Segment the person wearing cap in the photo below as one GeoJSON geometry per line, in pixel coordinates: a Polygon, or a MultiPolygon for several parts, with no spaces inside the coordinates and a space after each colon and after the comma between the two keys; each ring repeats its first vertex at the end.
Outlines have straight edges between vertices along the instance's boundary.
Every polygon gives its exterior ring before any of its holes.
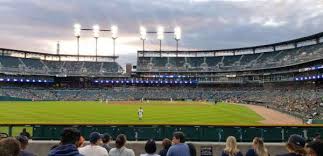
{"type": "Polygon", "coordinates": [[[28,143],[28,138],[26,136],[20,135],[21,136],[17,136],[16,138],[20,143],[21,149],[19,155],[20,156],[34,156],[36,155],[28,151],[26,151],[26,150],[28,143]]]}
{"type": "Polygon", "coordinates": [[[323,156],[323,142],[321,141],[315,141],[308,143],[306,146],[307,156],[323,156]]]}
{"type": "Polygon", "coordinates": [[[304,138],[302,136],[295,134],[294,134],[290,136],[286,145],[288,152],[289,153],[277,155],[278,156],[305,156],[306,154],[305,147],[305,143],[306,143],[304,138]]]}
{"type": "Polygon", "coordinates": [[[86,147],[79,148],[79,152],[85,156],[109,156],[107,150],[99,145],[103,144],[102,143],[102,137],[103,137],[100,133],[96,132],[92,132],[89,137],[90,145],[84,146],[86,147]]]}
{"type": "Polygon", "coordinates": [[[106,149],[108,153],[112,148],[109,144],[111,140],[111,136],[107,133],[106,133],[104,134],[103,135],[102,141],[103,143],[102,147],[106,149]]]}

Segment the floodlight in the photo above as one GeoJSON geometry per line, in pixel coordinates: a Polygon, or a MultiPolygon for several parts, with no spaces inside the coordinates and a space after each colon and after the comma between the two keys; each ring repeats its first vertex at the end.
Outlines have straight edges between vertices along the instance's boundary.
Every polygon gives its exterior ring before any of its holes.
{"type": "Polygon", "coordinates": [[[146,28],[142,26],[140,28],[140,37],[142,40],[146,40],[147,32],[146,33],[146,28]]]}
{"type": "Polygon", "coordinates": [[[179,27],[175,27],[174,30],[174,36],[175,40],[180,40],[181,38],[181,28],[179,27]]]}
{"type": "Polygon", "coordinates": [[[111,25],[112,38],[115,39],[118,37],[118,27],[114,25],[112,27],[111,25]]]}
{"type": "Polygon", "coordinates": [[[99,36],[100,29],[99,25],[94,25],[93,28],[93,34],[94,38],[98,38],[99,36]]]}
{"type": "Polygon", "coordinates": [[[75,37],[80,37],[81,29],[81,25],[79,24],[74,24],[74,33],[75,37]]]}
{"type": "Polygon", "coordinates": [[[157,29],[157,39],[159,40],[163,40],[164,38],[164,28],[161,26],[160,25],[157,29]]]}

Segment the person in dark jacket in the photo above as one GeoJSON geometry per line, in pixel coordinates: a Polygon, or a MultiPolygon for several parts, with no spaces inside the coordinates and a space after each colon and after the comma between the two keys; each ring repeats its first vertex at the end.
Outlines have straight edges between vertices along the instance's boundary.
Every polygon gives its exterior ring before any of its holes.
{"type": "Polygon", "coordinates": [[[267,148],[266,148],[262,139],[258,137],[255,137],[253,140],[252,146],[253,148],[248,150],[246,154],[246,156],[269,156],[269,154],[267,148]]]}
{"type": "Polygon", "coordinates": [[[78,130],[74,128],[66,128],[63,131],[62,135],[61,133],[61,141],[59,145],[51,150],[50,151],[48,155],[49,156],[84,156],[80,154],[77,148],[78,143],[79,145],[79,140],[81,135],[79,131],[80,130],[78,130]]]}
{"type": "Polygon", "coordinates": [[[286,147],[288,151],[288,153],[284,154],[276,155],[279,156],[305,156],[306,154],[305,147],[304,149],[305,145],[305,140],[302,136],[295,134],[294,134],[290,136],[286,145],[286,147]]]}
{"type": "Polygon", "coordinates": [[[165,138],[164,140],[163,138],[162,145],[164,147],[159,153],[160,156],[166,156],[167,154],[168,149],[171,147],[172,143],[168,138],[165,138]]]}
{"type": "Polygon", "coordinates": [[[111,136],[107,133],[106,133],[104,134],[103,135],[102,141],[103,143],[102,147],[106,149],[108,153],[112,148],[109,144],[111,140],[111,136]]]}

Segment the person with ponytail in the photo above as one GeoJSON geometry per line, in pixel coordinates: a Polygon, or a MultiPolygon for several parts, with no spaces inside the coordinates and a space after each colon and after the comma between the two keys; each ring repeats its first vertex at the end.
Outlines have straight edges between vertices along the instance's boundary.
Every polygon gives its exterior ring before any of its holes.
{"type": "Polygon", "coordinates": [[[258,137],[255,137],[253,140],[252,146],[253,148],[248,150],[246,154],[246,156],[269,156],[269,154],[267,148],[266,148],[262,139],[258,137]]]}
{"type": "Polygon", "coordinates": [[[295,134],[294,134],[290,136],[287,143],[286,142],[286,147],[288,151],[288,153],[279,155],[276,156],[304,156],[306,155],[305,144],[305,140],[302,136],[295,134]]]}
{"type": "Polygon", "coordinates": [[[112,148],[109,153],[109,156],[135,156],[134,151],[131,149],[126,148],[125,146],[127,139],[126,140],[126,135],[122,134],[119,134],[116,139],[115,142],[116,148],[112,148]]]}
{"type": "Polygon", "coordinates": [[[238,150],[237,145],[236,138],[233,136],[229,136],[226,141],[226,146],[224,150],[222,152],[221,156],[243,156],[239,149],[238,150]]]}

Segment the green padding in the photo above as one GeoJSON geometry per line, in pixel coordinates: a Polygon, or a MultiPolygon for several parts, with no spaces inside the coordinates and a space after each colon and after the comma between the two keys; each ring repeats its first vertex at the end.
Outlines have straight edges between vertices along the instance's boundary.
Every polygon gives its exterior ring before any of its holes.
{"type": "Polygon", "coordinates": [[[6,96],[0,96],[0,101],[33,101],[31,99],[27,99],[14,97],[6,96]]]}

